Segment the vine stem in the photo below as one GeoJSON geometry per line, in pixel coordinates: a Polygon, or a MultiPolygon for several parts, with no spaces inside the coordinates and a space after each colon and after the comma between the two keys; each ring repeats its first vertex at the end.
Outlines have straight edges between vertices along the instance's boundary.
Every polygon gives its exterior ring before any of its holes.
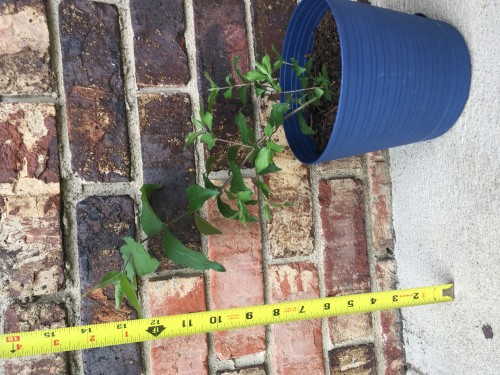
{"type": "Polygon", "coordinates": [[[316,98],[311,99],[300,106],[296,108],[296,109],[289,113],[284,117],[284,121],[285,121],[296,114],[297,113],[303,110],[304,108],[318,100],[320,98],[314,97],[316,98]]]}

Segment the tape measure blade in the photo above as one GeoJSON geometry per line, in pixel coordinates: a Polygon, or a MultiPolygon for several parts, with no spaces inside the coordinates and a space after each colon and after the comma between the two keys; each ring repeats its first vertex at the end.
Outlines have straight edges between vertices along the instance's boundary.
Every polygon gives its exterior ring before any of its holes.
{"type": "Polygon", "coordinates": [[[0,335],[0,358],[11,358],[39,354],[53,353],[148,341],[158,339],[265,325],[368,312],[452,301],[454,297],[453,283],[436,286],[348,295],[253,306],[160,317],[73,327],[67,327],[0,335]]]}

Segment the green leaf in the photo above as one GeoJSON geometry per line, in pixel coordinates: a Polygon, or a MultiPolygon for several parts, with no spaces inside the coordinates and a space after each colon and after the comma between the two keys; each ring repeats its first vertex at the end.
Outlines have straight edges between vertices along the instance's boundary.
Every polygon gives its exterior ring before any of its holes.
{"type": "Polygon", "coordinates": [[[249,190],[244,190],[246,191],[241,191],[236,194],[236,197],[243,202],[247,203],[248,202],[252,200],[253,195],[253,191],[249,190]]]}
{"type": "Polygon", "coordinates": [[[272,218],[271,210],[269,206],[267,204],[265,205],[264,205],[262,214],[264,218],[268,221],[270,221],[272,218]]]}
{"type": "Polygon", "coordinates": [[[217,98],[218,92],[219,94],[219,89],[213,89],[211,90],[208,99],[207,111],[212,111],[213,109],[213,107],[217,98]]]}
{"type": "Polygon", "coordinates": [[[213,148],[215,146],[216,140],[215,135],[212,133],[206,133],[201,136],[200,141],[201,142],[207,145],[207,146],[209,150],[213,148]]]}
{"type": "Polygon", "coordinates": [[[264,127],[264,132],[265,136],[270,137],[271,137],[273,133],[273,129],[272,125],[268,122],[267,121],[265,128],[264,127]]]}
{"type": "Polygon", "coordinates": [[[212,130],[213,116],[211,112],[209,111],[204,112],[201,108],[200,111],[200,117],[202,124],[206,126],[211,132],[212,130]]]}
{"type": "Polygon", "coordinates": [[[256,96],[262,98],[266,92],[266,89],[263,87],[256,86],[255,88],[256,96]]]}
{"type": "Polygon", "coordinates": [[[309,126],[306,122],[304,118],[302,113],[298,113],[297,118],[301,132],[305,135],[312,135],[316,133],[316,131],[309,126]]]}
{"type": "Polygon", "coordinates": [[[120,281],[120,286],[123,292],[123,293],[127,299],[135,309],[137,312],[139,318],[142,318],[142,315],[141,310],[137,296],[132,286],[124,273],[122,273],[120,281]]]}
{"type": "Polygon", "coordinates": [[[245,191],[248,190],[244,182],[240,168],[235,162],[231,162],[230,165],[231,179],[230,188],[230,192],[234,194],[235,194],[241,191],[245,191]]]}
{"type": "Polygon", "coordinates": [[[200,209],[207,200],[220,194],[218,190],[204,188],[196,184],[188,186],[186,190],[188,197],[188,213],[190,214],[200,209]]]}
{"type": "Polygon", "coordinates": [[[216,159],[214,156],[208,157],[205,163],[205,172],[208,176],[211,173],[212,169],[212,167],[216,159]]]}
{"type": "Polygon", "coordinates": [[[285,207],[289,207],[294,206],[294,203],[290,202],[286,201],[288,202],[284,202],[283,205],[285,207]]]}
{"type": "Polygon", "coordinates": [[[275,71],[279,69],[284,63],[284,61],[281,55],[276,49],[274,45],[272,47],[273,52],[275,53],[276,61],[273,66],[273,71],[275,71]]]}
{"type": "Polygon", "coordinates": [[[249,86],[240,86],[238,90],[238,95],[239,99],[243,106],[246,106],[247,102],[247,91],[249,86]]]}
{"type": "Polygon", "coordinates": [[[120,282],[121,278],[121,274],[120,272],[120,277],[118,281],[115,285],[115,309],[119,310],[123,301],[124,295],[123,288],[122,290],[120,282]]]}
{"type": "Polygon", "coordinates": [[[135,274],[140,276],[144,276],[156,271],[159,265],[159,261],[150,256],[148,252],[145,250],[144,245],[136,241],[130,237],[124,237],[123,240],[127,243],[119,248],[122,256],[123,261],[127,264],[125,269],[130,280],[133,280],[135,274]]]}
{"type": "Polygon", "coordinates": [[[233,87],[230,87],[225,90],[223,95],[225,99],[231,99],[233,97],[232,88],[233,87]]]}
{"type": "Polygon", "coordinates": [[[259,222],[258,218],[253,215],[251,215],[245,202],[238,200],[237,202],[237,206],[239,209],[239,219],[242,223],[245,227],[248,222],[259,222]]]}
{"type": "Polygon", "coordinates": [[[292,57],[291,61],[293,68],[297,77],[300,76],[305,72],[306,72],[306,68],[299,65],[297,61],[293,58],[292,57]]]}
{"type": "Polygon", "coordinates": [[[248,126],[247,125],[245,116],[243,115],[241,111],[239,111],[236,117],[236,122],[242,141],[245,145],[250,145],[253,143],[254,139],[254,135],[252,129],[248,126]]]}
{"type": "Polygon", "coordinates": [[[283,124],[284,118],[285,113],[290,109],[290,104],[286,103],[275,103],[272,107],[272,109],[270,115],[269,122],[273,127],[277,127],[282,124],[283,124]]]}
{"type": "Polygon", "coordinates": [[[273,160],[273,157],[274,153],[270,148],[266,146],[259,150],[259,151],[256,157],[255,162],[256,172],[259,174],[269,166],[273,160]]]}
{"type": "Polygon", "coordinates": [[[217,198],[217,205],[220,212],[225,218],[231,219],[235,219],[238,215],[238,211],[232,209],[227,203],[223,202],[222,198],[219,195],[217,198]]]}
{"type": "Polygon", "coordinates": [[[226,153],[226,159],[228,163],[229,164],[233,162],[237,163],[236,162],[237,158],[240,148],[240,146],[239,145],[235,145],[227,148],[226,153]]]}
{"type": "Polygon", "coordinates": [[[185,140],[185,144],[184,146],[185,148],[193,143],[198,136],[205,133],[204,129],[200,131],[197,131],[189,133],[186,138],[185,140]]]}
{"type": "Polygon", "coordinates": [[[109,285],[115,284],[119,283],[121,276],[122,272],[118,271],[110,271],[103,277],[99,283],[83,295],[84,296],[97,289],[103,288],[109,285]]]}
{"type": "Polygon", "coordinates": [[[239,64],[240,56],[238,55],[234,57],[233,62],[233,67],[238,76],[245,82],[247,82],[240,68],[239,69],[239,64]]]}
{"type": "Polygon", "coordinates": [[[266,146],[268,147],[275,152],[282,153],[284,150],[284,146],[280,145],[270,141],[267,141],[266,146]]]}
{"type": "Polygon", "coordinates": [[[204,71],[204,75],[209,82],[210,82],[211,88],[216,89],[220,88],[218,86],[212,78],[208,72],[209,71],[204,71]]]}
{"type": "Polygon", "coordinates": [[[270,56],[267,54],[266,53],[262,59],[262,64],[266,69],[269,74],[273,73],[272,72],[272,69],[270,60],[270,56]]]}
{"type": "Polygon", "coordinates": [[[185,246],[168,231],[166,231],[163,236],[163,248],[167,257],[177,264],[199,270],[203,270],[212,269],[223,273],[226,269],[219,263],[211,261],[202,253],[191,249],[185,246]]]}
{"type": "Polygon", "coordinates": [[[271,163],[270,163],[268,167],[263,170],[259,173],[257,174],[262,175],[264,175],[269,173],[273,173],[281,171],[281,168],[277,167],[275,163],[273,162],[271,163]]]}
{"type": "Polygon", "coordinates": [[[201,233],[205,235],[211,235],[222,234],[222,233],[219,229],[212,225],[205,219],[202,217],[196,212],[194,214],[194,221],[196,226],[201,233]]]}
{"type": "Polygon", "coordinates": [[[225,78],[226,83],[230,86],[232,86],[231,80],[231,76],[229,73],[225,78]]]}
{"type": "Polygon", "coordinates": [[[267,76],[261,72],[260,72],[256,70],[251,70],[245,75],[245,79],[246,79],[251,82],[259,81],[263,80],[267,80],[267,76]]]}
{"type": "Polygon", "coordinates": [[[269,186],[264,182],[260,180],[258,180],[257,179],[256,184],[260,189],[266,198],[269,198],[269,196],[271,193],[269,186]]]}
{"type": "Polygon", "coordinates": [[[316,87],[313,91],[315,97],[317,98],[321,98],[323,96],[324,92],[325,91],[320,88],[316,87]]]}
{"type": "Polygon", "coordinates": [[[164,225],[160,218],[156,215],[151,206],[149,202],[149,199],[153,191],[160,189],[162,186],[158,184],[144,184],[141,189],[142,212],[141,213],[141,226],[143,230],[147,236],[151,236],[157,233],[162,230],[164,225]]]}

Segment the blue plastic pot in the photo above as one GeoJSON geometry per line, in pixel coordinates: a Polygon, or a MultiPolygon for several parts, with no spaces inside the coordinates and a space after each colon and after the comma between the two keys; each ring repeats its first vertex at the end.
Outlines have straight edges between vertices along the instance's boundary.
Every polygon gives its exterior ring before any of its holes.
{"type": "MultiPolygon", "coordinates": [[[[305,64],[305,56],[312,51],[314,31],[327,10],[331,9],[338,29],[341,49],[342,77],[338,110],[332,134],[324,152],[320,153],[310,137],[301,134],[296,116],[285,121],[285,132],[292,151],[302,163],[312,164],[435,138],[450,129],[459,116],[467,100],[470,85],[471,69],[469,52],[460,33],[447,23],[419,16],[407,14],[346,0],[302,0],[297,7],[288,26],[283,49],[283,56],[286,62],[294,57],[300,64],[305,64]]],[[[290,65],[283,65],[280,72],[280,83],[285,91],[301,89],[300,83],[290,65]]]]}

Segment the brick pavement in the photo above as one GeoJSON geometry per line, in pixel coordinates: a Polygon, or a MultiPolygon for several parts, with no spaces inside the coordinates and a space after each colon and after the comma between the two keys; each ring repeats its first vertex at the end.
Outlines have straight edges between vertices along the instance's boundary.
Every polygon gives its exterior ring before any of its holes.
{"type": "MultiPolygon", "coordinates": [[[[202,71],[210,70],[218,80],[223,79],[230,59],[239,54],[244,67],[275,45],[279,50],[289,16],[296,4],[291,0],[107,0],[99,1],[54,0],[2,0],[0,9],[0,331],[7,332],[134,318],[134,310],[125,305],[120,311],[114,310],[114,292],[106,288],[82,299],[80,294],[121,261],[118,250],[123,235],[139,235],[140,188],[144,182],[165,184],[152,200],[163,219],[185,210],[184,187],[199,178],[206,153],[201,145],[183,150],[182,140],[192,127],[191,118],[205,99],[202,71]]],[[[284,169],[266,180],[276,192],[275,201],[293,201],[295,205],[276,213],[272,221],[249,225],[248,229],[222,219],[210,203],[205,214],[225,230],[223,235],[204,238],[195,233],[191,219],[181,220],[173,231],[185,242],[224,264],[228,271],[224,274],[189,270],[163,261],[157,274],[141,279],[140,296],[147,315],[173,314],[272,302],[394,288],[396,284],[387,153],[382,151],[311,167],[300,166],[288,149],[275,162],[284,169]]],[[[225,374],[405,374],[399,311],[384,312],[278,325],[47,356],[0,361],[0,374],[225,374]]],[[[229,139],[234,135],[235,102],[217,105],[215,120],[229,139]]],[[[257,133],[271,103],[254,101],[249,113],[257,133]]],[[[225,162],[218,157],[216,179],[224,175],[225,162]]],[[[150,252],[159,254],[158,244],[150,243],[150,252]]]]}

